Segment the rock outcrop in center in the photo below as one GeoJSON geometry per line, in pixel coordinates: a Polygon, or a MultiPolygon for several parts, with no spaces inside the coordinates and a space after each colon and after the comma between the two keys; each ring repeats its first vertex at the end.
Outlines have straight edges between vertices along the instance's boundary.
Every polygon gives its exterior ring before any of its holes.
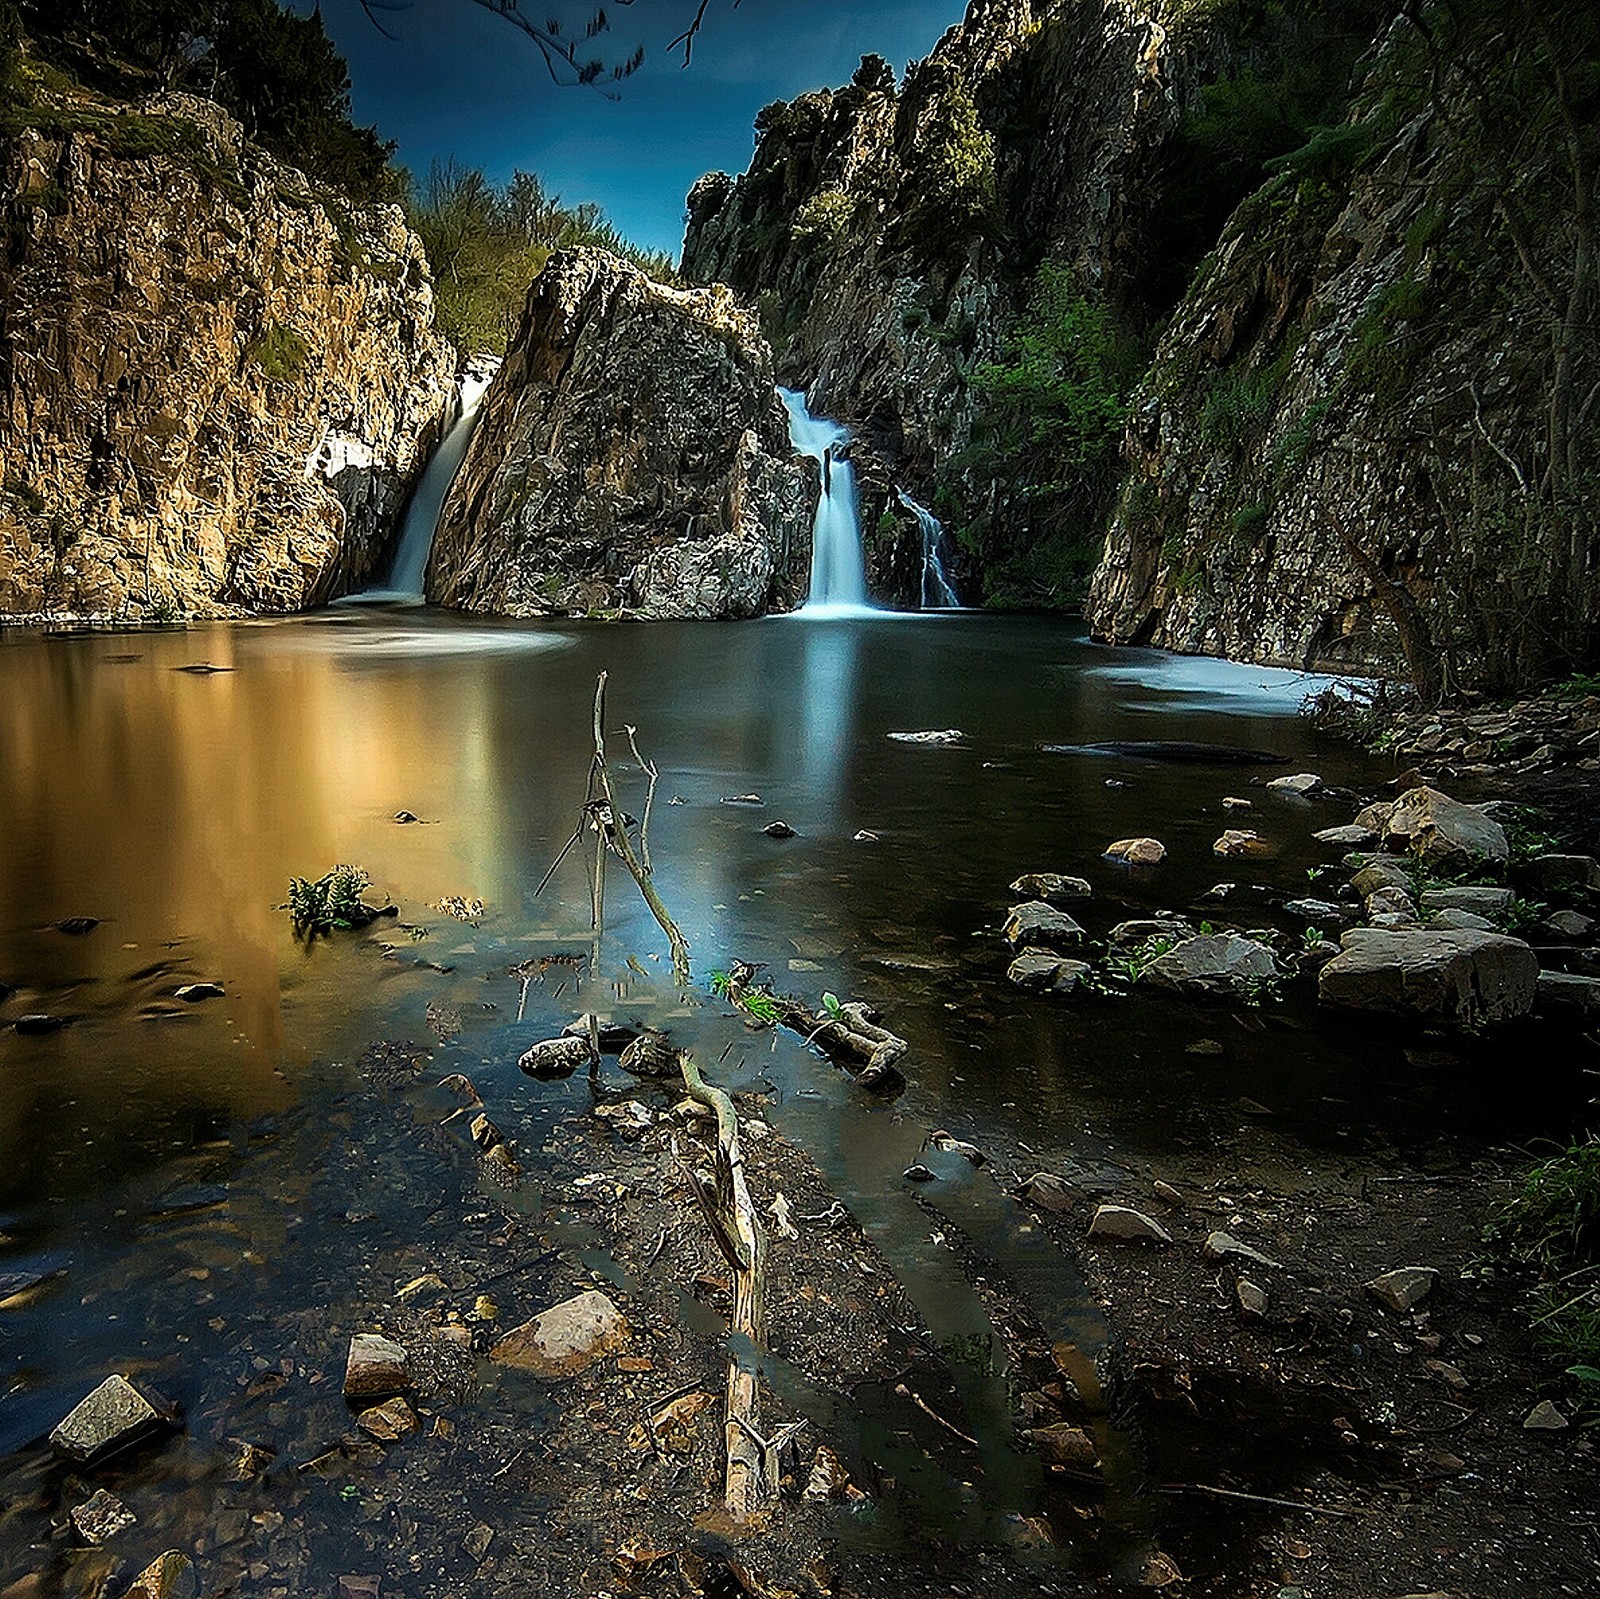
{"type": "Polygon", "coordinates": [[[583,248],[556,254],[530,288],[518,334],[482,406],[474,440],[444,507],[430,560],[428,598],[467,611],[515,616],[628,611],[651,617],[747,617],[803,599],[816,486],[809,469],[793,455],[766,340],[724,287],[677,291],[602,251],[583,248]]]}

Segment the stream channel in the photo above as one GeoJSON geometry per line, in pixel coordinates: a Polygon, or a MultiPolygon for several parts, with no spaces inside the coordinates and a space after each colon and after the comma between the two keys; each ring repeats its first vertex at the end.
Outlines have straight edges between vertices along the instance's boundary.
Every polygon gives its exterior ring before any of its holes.
{"type": "MultiPolygon", "coordinates": [[[[1107,1334],[1075,1271],[982,1170],[919,1196],[902,1177],[930,1127],[1096,1161],[1205,1140],[1209,1117],[1243,1096],[1268,1103],[1306,1148],[1424,1148],[1442,1139],[1513,1136],[1516,1112],[1470,1085],[1418,1080],[1395,1041],[1285,1006],[1205,1060],[1183,1047],[1220,1021],[1156,995],[1068,1000],[1011,989],[999,930],[1020,872],[1075,872],[1095,885],[1080,915],[1097,935],[1118,918],[1186,904],[1220,878],[1303,890],[1318,828],[1349,819],[1345,809],[1266,795],[1252,780],[1301,769],[1370,792],[1391,774],[1318,738],[1297,708],[1313,684],[1286,672],[1093,646],[1072,622],[977,615],[711,624],[483,624],[425,610],[350,608],[293,620],[125,633],[0,632],[0,997],[0,1024],[39,1011],[70,1019],[47,1037],[0,1029],[0,1273],[52,1274],[0,1313],[0,1586],[48,1566],[66,1593],[92,1587],[51,1531],[72,1499],[42,1437],[108,1370],[136,1373],[185,1409],[186,1433],[117,1472],[116,1491],[142,1518],[136,1548],[193,1547],[220,1491],[222,1439],[266,1434],[285,1455],[309,1454],[350,1425],[336,1382],[343,1343],[390,1281],[397,1243],[425,1241],[437,1204],[425,1154],[374,1134],[349,1107],[360,1053],[375,1039],[410,1040],[433,1051],[426,1082],[465,1070],[493,1102],[530,1178],[528,1206],[560,1209],[540,1155],[554,1125],[589,1105],[589,1081],[534,1082],[516,1072],[517,1055],[588,1007],[634,1022],[664,1022],[687,1044],[729,1027],[707,978],[736,959],[763,962],[779,988],[873,1000],[910,1044],[903,1098],[875,1101],[791,1037],[757,1033],[713,1070],[727,1086],[768,1090],[767,1118],[811,1155],[894,1269],[938,1340],[989,1338],[983,1306],[924,1206],[943,1211],[1054,1333],[1093,1356],[1107,1334]],[[631,799],[644,797],[626,753],[625,723],[662,772],[651,832],[658,884],[693,946],[696,986],[688,1004],[670,990],[660,935],[619,872],[610,895],[601,982],[558,960],[522,993],[518,963],[587,952],[589,903],[579,850],[534,893],[574,822],[590,756],[590,703],[599,670],[608,670],[612,754],[631,799]],[[339,861],[359,863],[400,915],[306,947],[281,909],[290,875],[318,876],[339,861]],[[1172,764],[1081,747],[1165,738],[1273,752],[1288,765],[1172,764]],[[1253,794],[1271,858],[1221,862],[1210,851],[1231,793],[1253,794]],[[1110,840],[1147,832],[1169,846],[1166,865],[1137,877],[1100,856],[1110,840]],[[962,729],[952,747],[892,740],[893,731],[962,729]],[[358,1193],[341,1184],[331,1151],[366,1159],[358,1193]],[[432,908],[453,894],[484,904],[469,922],[432,908]],[[218,982],[225,996],[185,1004],[177,986],[218,982]]],[[[1004,1383],[964,1398],[985,1445],[993,1513],[1028,1509],[1008,1475],[1004,1383]]],[[[340,1518],[362,1514],[327,1487],[322,1539],[296,1591],[328,1591],[342,1564],[340,1518]]],[[[1135,1536],[1143,1512],[1133,1492],[1121,1510],[1135,1536]]]]}

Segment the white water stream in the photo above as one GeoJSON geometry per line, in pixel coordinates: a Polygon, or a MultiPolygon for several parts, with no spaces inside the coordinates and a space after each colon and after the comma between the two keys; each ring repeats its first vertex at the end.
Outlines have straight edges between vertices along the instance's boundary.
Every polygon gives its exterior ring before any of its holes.
{"type": "Polygon", "coordinates": [[[472,367],[460,378],[455,419],[429,460],[405,509],[392,566],[385,582],[351,597],[361,602],[422,602],[425,598],[425,579],[429,556],[445,498],[462,463],[475,426],[478,409],[492,375],[472,367]]]}
{"type": "Polygon", "coordinates": [[[814,522],[810,590],[800,615],[821,619],[877,614],[868,601],[854,470],[840,452],[848,442],[848,432],[837,423],[810,415],[801,392],[782,389],[778,390],[790,415],[790,440],[796,451],[817,460],[822,472],[822,493],[814,522]]]}
{"type": "Polygon", "coordinates": [[[922,610],[963,608],[944,567],[942,553],[943,525],[936,516],[909,496],[903,488],[896,491],[902,504],[917,517],[922,537],[923,553],[920,602],[922,610]]]}

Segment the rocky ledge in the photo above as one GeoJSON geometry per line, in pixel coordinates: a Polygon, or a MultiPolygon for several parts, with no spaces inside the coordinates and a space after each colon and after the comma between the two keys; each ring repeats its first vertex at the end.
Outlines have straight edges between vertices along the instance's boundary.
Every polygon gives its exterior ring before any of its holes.
{"type": "Polygon", "coordinates": [[[722,287],[688,291],[669,288],[601,250],[559,252],[532,285],[513,347],[484,401],[474,440],[444,508],[430,561],[428,598],[469,611],[514,616],[627,611],[654,618],[749,617],[803,598],[816,485],[789,447],[786,415],[774,387],[771,352],[755,323],[722,287]]]}
{"type": "Polygon", "coordinates": [[[45,138],[29,127],[0,144],[0,192],[7,218],[0,282],[0,612],[142,617],[303,609],[359,584],[378,562],[397,510],[434,437],[450,394],[456,354],[434,331],[431,287],[422,246],[395,205],[359,208],[245,141],[240,125],[209,101],[175,93],[133,107],[73,101],[56,121],[82,128],[45,138]]]}

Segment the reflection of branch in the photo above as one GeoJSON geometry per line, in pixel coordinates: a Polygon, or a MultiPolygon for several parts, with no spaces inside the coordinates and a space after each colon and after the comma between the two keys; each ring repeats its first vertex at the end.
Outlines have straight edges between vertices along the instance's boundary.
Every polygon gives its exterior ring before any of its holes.
{"type": "MultiPolygon", "coordinates": [[[[532,40],[541,53],[552,80],[556,83],[592,87],[608,98],[617,98],[610,89],[601,86],[599,80],[607,75],[612,83],[628,77],[643,63],[642,45],[625,61],[607,68],[605,62],[597,57],[579,61],[578,48],[610,29],[605,10],[597,10],[585,28],[581,39],[569,39],[562,34],[558,19],[548,18],[542,23],[536,22],[521,10],[520,0],[472,0],[476,4],[517,28],[532,40]]],[[[362,0],[363,5],[382,4],[387,10],[391,6],[383,0],[362,0]]],[[[634,0],[612,0],[613,4],[632,5],[634,0]]]]}

